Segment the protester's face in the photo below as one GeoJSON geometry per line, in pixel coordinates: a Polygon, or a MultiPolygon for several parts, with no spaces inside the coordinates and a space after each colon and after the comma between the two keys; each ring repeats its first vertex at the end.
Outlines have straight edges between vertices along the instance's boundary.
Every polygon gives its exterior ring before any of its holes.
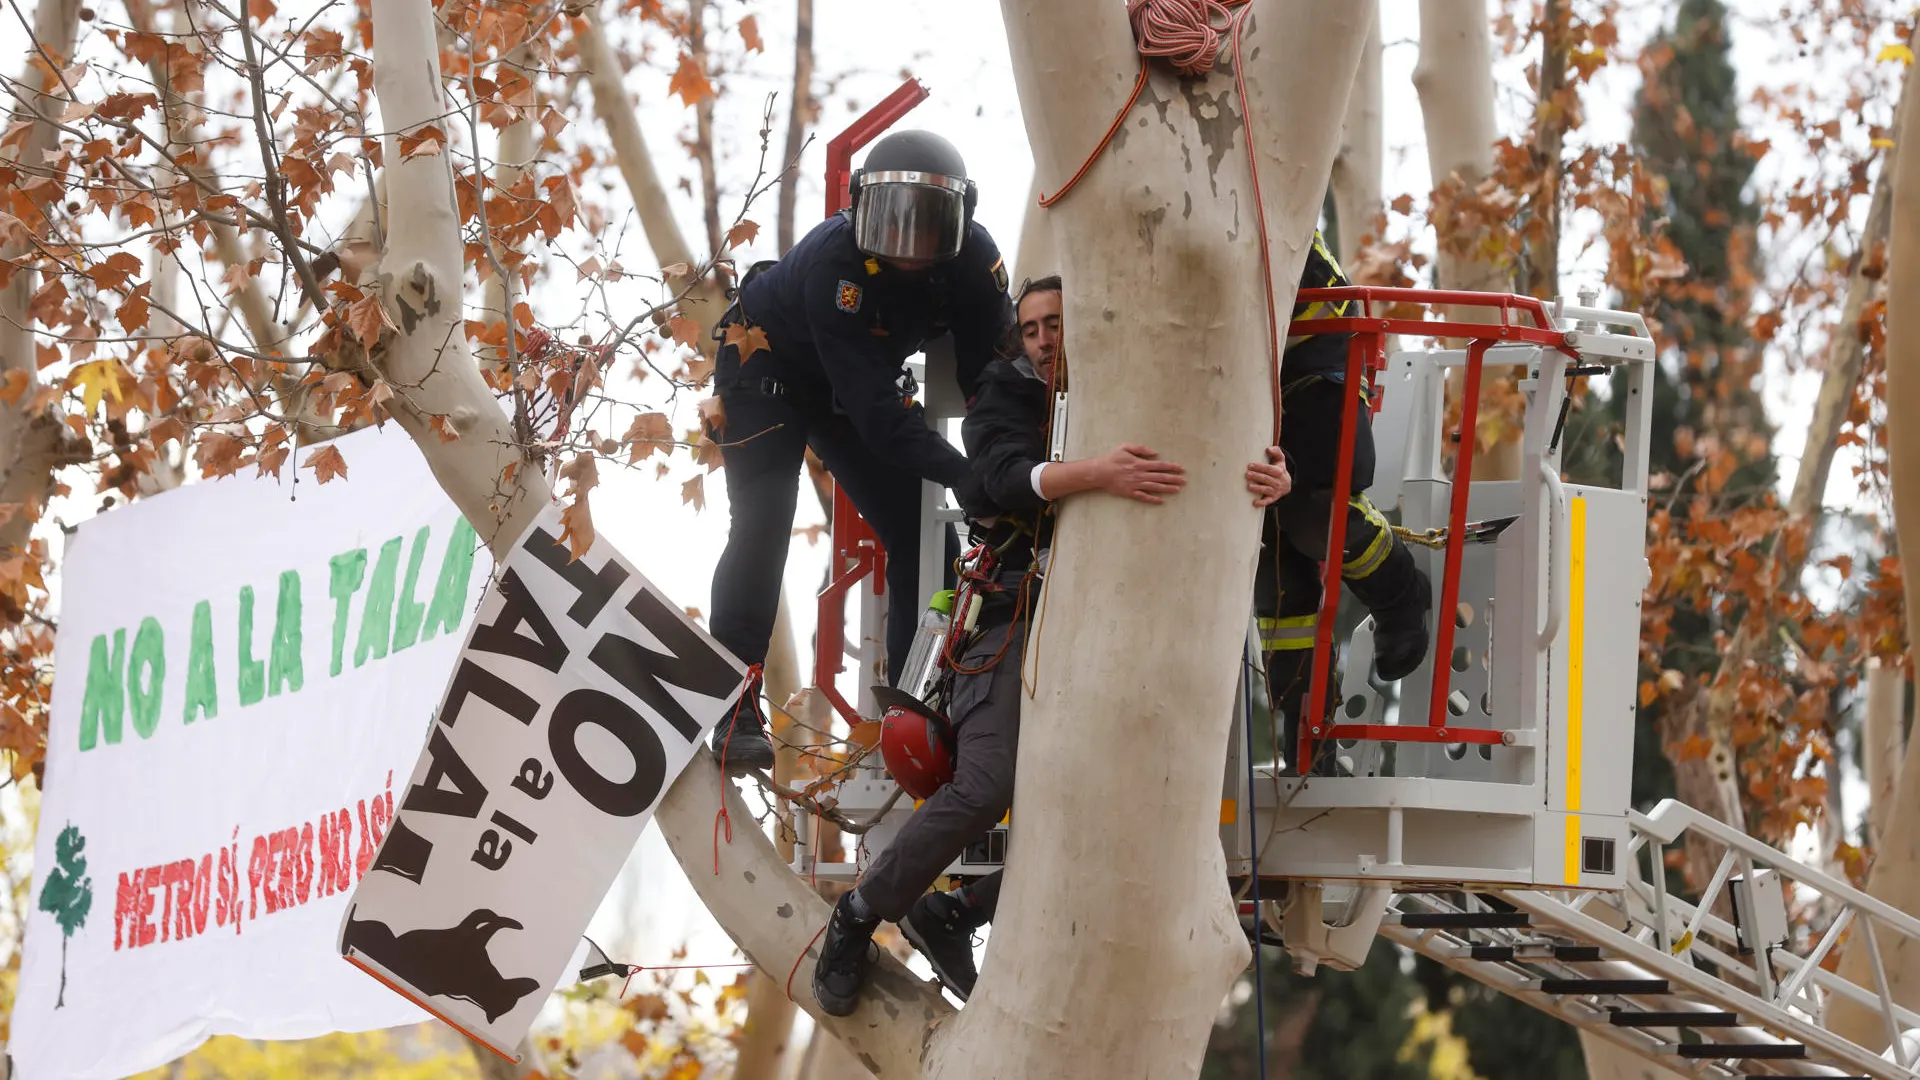
{"type": "Polygon", "coordinates": [[[1021,301],[1018,311],[1019,329],[1025,355],[1041,378],[1050,381],[1053,377],[1053,367],[1059,356],[1063,342],[1061,320],[1062,305],[1060,292],[1043,290],[1030,293],[1021,301]]]}

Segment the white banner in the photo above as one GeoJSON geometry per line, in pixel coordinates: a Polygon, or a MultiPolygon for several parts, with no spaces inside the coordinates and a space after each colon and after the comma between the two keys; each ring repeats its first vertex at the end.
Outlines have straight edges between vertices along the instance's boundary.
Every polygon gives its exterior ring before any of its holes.
{"type": "Polygon", "coordinates": [[[456,1027],[510,1057],[552,989],[574,975],[568,964],[590,919],[633,848],[660,798],[741,691],[743,667],[633,568],[602,535],[578,561],[570,561],[557,508],[549,507],[512,552],[499,582],[483,601],[390,831],[341,922],[340,949],[350,960],[456,1027]]]}
{"type": "Polygon", "coordinates": [[[236,477],[187,487],[90,520],[70,539],[64,560],[51,722],[29,924],[9,1049],[22,1080],[82,1080],[125,1076],[175,1059],[217,1033],[282,1040],[421,1021],[420,1011],[341,961],[333,943],[352,887],[366,873],[390,823],[491,568],[489,558],[403,433],[392,426],[339,439],[350,479],[326,484],[236,477]]]}

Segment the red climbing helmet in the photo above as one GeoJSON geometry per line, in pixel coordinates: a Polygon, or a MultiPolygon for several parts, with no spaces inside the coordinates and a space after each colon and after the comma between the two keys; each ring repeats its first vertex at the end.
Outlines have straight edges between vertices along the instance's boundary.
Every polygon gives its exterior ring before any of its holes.
{"type": "Polygon", "coordinates": [[[907,794],[918,801],[926,799],[954,778],[953,741],[950,722],[912,696],[889,687],[874,686],[875,699],[882,706],[880,744],[881,755],[890,774],[907,794]]]}

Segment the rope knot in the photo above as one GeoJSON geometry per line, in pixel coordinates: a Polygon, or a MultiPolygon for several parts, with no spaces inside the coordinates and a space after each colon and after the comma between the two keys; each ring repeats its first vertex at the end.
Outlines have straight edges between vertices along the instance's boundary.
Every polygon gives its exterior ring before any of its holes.
{"type": "Polygon", "coordinates": [[[1166,58],[1177,71],[1188,76],[1202,75],[1212,70],[1233,17],[1221,0],[1129,0],[1128,11],[1138,51],[1142,56],[1166,58]]]}

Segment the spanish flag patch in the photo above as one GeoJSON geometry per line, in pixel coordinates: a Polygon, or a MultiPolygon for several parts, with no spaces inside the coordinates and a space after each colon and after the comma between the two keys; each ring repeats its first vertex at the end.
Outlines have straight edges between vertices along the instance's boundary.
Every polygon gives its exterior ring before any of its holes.
{"type": "Polygon", "coordinates": [[[855,313],[859,311],[863,296],[863,291],[860,286],[843,279],[838,282],[836,302],[839,309],[847,313],[855,313]]]}

